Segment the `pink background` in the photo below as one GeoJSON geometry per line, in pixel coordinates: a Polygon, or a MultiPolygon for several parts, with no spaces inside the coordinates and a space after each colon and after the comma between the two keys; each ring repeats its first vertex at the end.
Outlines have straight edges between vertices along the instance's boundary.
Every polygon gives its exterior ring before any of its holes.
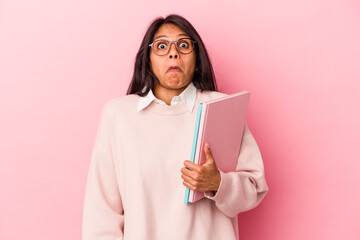
{"type": "Polygon", "coordinates": [[[131,78],[135,56],[146,28],[154,17],[175,13],[183,15],[195,26],[205,42],[213,63],[220,92],[232,93],[247,89],[252,92],[248,115],[248,124],[261,149],[270,191],[259,207],[239,215],[240,239],[294,240],[313,239],[359,239],[360,199],[359,183],[360,89],[360,2],[355,0],[249,1],[129,1],[125,3],[120,1],[69,0],[57,1],[20,1],[0,0],[0,204],[0,240],[26,239],[47,240],[80,239],[83,201],[88,165],[102,105],[111,98],[124,95],[131,78]]]}

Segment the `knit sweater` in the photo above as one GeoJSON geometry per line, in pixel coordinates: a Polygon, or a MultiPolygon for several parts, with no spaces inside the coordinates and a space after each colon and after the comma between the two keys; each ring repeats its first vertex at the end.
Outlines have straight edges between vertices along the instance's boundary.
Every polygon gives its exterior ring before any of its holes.
{"type": "Polygon", "coordinates": [[[88,172],[83,211],[82,240],[89,240],[209,240],[238,240],[237,214],[256,207],[267,193],[268,189],[265,178],[262,159],[259,149],[247,125],[245,125],[241,147],[236,172],[220,172],[221,178],[220,186],[215,196],[213,192],[206,192],[204,198],[197,202],[188,205],[184,204],[185,187],[182,183],[181,172],[185,160],[190,160],[198,104],[204,101],[221,97],[227,95],[213,91],[197,91],[197,95],[194,108],[191,113],[183,103],[172,106],[163,105],[153,102],[141,111],[136,111],[140,96],[132,94],[111,99],[103,106],[88,172]]]}

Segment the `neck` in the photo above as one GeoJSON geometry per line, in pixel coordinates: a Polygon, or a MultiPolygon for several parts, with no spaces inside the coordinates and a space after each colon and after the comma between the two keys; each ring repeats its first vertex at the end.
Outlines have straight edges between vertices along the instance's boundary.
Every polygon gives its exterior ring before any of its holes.
{"type": "Polygon", "coordinates": [[[155,84],[153,91],[154,96],[159,99],[163,101],[168,105],[170,105],[172,100],[174,96],[178,96],[186,89],[189,84],[181,88],[177,89],[169,89],[162,86],[159,85],[161,84],[155,84]]]}

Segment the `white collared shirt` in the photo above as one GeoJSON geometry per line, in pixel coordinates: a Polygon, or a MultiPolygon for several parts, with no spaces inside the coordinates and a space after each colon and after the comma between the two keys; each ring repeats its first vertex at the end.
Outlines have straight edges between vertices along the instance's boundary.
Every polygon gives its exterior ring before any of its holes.
{"type": "MultiPolygon", "coordinates": [[[[197,90],[193,83],[191,82],[188,86],[180,95],[176,96],[174,96],[171,102],[170,106],[172,106],[178,104],[184,103],[188,110],[189,110],[191,113],[195,103],[197,90]]],[[[165,102],[155,97],[151,89],[150,89],[149,93],[145,96],[140,98],[137,111],[138,110],[139,111],[145,108],[153,101],[155,101],[155,102],[163,105],[167,105],[165,102]]]]}

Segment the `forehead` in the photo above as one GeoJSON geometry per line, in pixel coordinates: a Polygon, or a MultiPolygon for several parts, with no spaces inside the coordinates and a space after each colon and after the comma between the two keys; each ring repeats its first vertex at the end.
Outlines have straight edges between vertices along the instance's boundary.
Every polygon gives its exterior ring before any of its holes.
{"type": "Polygon", "coordinates": [[[168,24],[163,24],[157,31],[154,36],[154,40],[158,38],[174,38],[182,36],[187,36],[189,35],[177,26],[173,24],[167,23],[168,24]]]}

